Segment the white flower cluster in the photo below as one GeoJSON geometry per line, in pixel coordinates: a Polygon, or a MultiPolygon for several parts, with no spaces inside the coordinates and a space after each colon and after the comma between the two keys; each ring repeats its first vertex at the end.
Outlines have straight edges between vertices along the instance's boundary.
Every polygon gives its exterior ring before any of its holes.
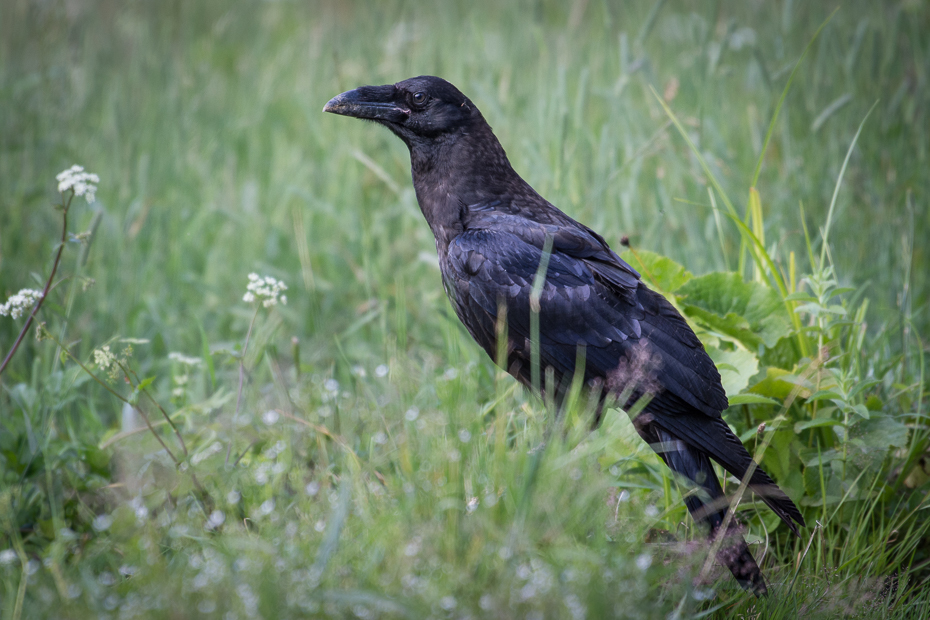
{"type": "Polygon", "coordinates": [[[286,305],[287,301],[287,296],[280,293],[288,289],[284,282],[269,276],[262,277],[255,273],[251,273],[248,277],[249,281],[246,294],[243,297],[243,301],[251,303],[252,302],[260,301],[265,308],[276,306],[280,300],[281,305],[286,305]]]}
{"type": "Polygon", "coordinates": [[[0,316],[11,316],[15,319],[19,318],[24,313],[32,308],[38,300],[42,298],[41,291],[30,289],[23,289],[11,296],[6,303],[0,306],[0,316]]]}
{"type": "Polygon", "coordinates": [[[96,365],[101,369],[108,370],[112,365],[116,364],[116,356],[112,353],[111,353],[109,345],[103,347],[94,351],[94,357],[96,365]]]}
{"type": "Polygon", "coordinates": [[[99,183],[99,178],[96,174],[84,172],[84,167],[75,165],[70,168],[63,171],[56,176],[58,183],[58,192],[62,193],[68,190],[72,190],[76,196],[85,196],[88,203],[95,203],[95,193],[97,189],[95,184],[99,183]]]}

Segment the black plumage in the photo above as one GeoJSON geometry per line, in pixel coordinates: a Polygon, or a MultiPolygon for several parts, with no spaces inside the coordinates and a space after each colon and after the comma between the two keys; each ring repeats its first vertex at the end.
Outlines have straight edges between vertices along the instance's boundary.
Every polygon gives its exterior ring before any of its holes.
{"type": "MultiPolygon", "coordinates": [[[[419,205],[435,237],[443,284],[460,320],[493,360],[498,358],[499,320],[506,324],[507,343],[502,343],[508,371],[525,385],[548,385],[556,402],[561,402],[576,372],[582,373],[586,387],[601,392],[595,425],[606,403],[628,408],[644,397],[648,402],[634,422],[639,433],[671,468],[700,488],[684,500],[695,520],[709,524],[710,536],[716,536],[729,506],[709,459],[715,460],[738,479],[744,476],[753,459],[720,416],[729,405],[716,368],[687,322],[665,298],[645,286],[638,273],[612,250],[601,236],[550,204],[514,171],[502,147],[476,106],[449,82],[425,75],[386,86],[366,86],[339,95],[326,104],[325,111],[374,121],[389,127],[410,149],[413,181],[419,205]],[[538,375],[534,377],[532,358],[535,343],[532,312],[538,312],[538,375]],[[537,272],[546,260],[545,278],[533,297],[537,272]]],[[[734,520],[718,558],[746,588],[760,595],[767,591],[764,579],[734,520]]],[[[796,534],[804,521],[798,509],[761,468],[755,467],[749,485],[796,534]]]]}

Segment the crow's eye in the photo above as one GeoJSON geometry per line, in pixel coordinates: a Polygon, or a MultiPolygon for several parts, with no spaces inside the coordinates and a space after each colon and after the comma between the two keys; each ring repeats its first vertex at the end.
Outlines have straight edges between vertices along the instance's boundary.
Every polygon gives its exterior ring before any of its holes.
{"type": "Polygon", "coordinates": [[[419,106],[424,105],[427,101],[428,97],[426,93],[422,92],[417,92],[412,95],[412,101],[414,105],[419,106]]]}

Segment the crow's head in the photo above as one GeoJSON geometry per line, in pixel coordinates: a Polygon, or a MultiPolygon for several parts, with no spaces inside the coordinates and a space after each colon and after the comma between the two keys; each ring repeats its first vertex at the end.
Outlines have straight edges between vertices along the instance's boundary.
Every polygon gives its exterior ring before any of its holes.
{"type": "Polygon", "coordinates": [[[393,85],[375,86],[365,86],[340,94],[329,101],[324,108],[325,112],[369,120],[385,125],[401,138],[412,149],[420,146],[455,137],[467,132],[470,126],[482,117],[469,99],[454,86],[441,78],[430,76],[421,76],[408,79],[393,85]]]}

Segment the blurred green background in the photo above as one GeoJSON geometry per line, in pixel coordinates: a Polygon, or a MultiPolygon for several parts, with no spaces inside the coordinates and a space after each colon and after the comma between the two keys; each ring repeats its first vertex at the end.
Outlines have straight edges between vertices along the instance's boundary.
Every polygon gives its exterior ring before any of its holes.
{"type": "MultiPolygon", "coordinates": [[[[634,246],[666,254],[696,273],[736,266],[738,235],[727,221],[721,248],[702,173],[648,89],[663,93],[737,200],[743,201],[767,125],[790,70],[833,5],[797,2],[467,2],[52,2],[6,0],[0,13],[0,289],[3,297],[46,277],[59,227],[53,174],[77,162],[102,177],[96,205],[73,210],[73,231],[87,229],[95,212],[103,214],[82,272],[96,282],[87,294],[75,296],[72,320],[87,348],[115,333],[153,339],[166,350],[199,349],[198,322],[213,336],[237,333],[244,316],[236,307],[247,272],[263,269],[291,283],[287,330],[328,349],[331,334],[345,331],[373,301],[394,302],[397,285],[405,288],[401,336],[434,341],[436,316],[448,310],[432,265],[433,243],[412,197],[406,148],[385,130],[320,113],[329,97],[358,85],[388,83],[419,74],[443,75],[471,97],[487,117],[519,172],[555,205],[603,233],[612,245],[628,234],[634,246]]],[[[758,184],[766,220],[766,238],[783,260],[792,249],[804,265],[800,206],[816,243],[846,150],[867,109],[880,102],[863,129],[838,199],[831,249],[841,280],[871,297],[870,330],[899,330],[905,314],[927,333],[928,146],[930,11],[925,2],[846,2],[816,41],[786,101],[758,184]]],[[[6,350],[19,328],[9,320],[0,323],[0,350],[6,350]]],[[[384,339],[362,331],[347,346],[363,349],[384,339]]],[[[31,367],[26,349],[12,370],[20,375],[31,367]]]]}

